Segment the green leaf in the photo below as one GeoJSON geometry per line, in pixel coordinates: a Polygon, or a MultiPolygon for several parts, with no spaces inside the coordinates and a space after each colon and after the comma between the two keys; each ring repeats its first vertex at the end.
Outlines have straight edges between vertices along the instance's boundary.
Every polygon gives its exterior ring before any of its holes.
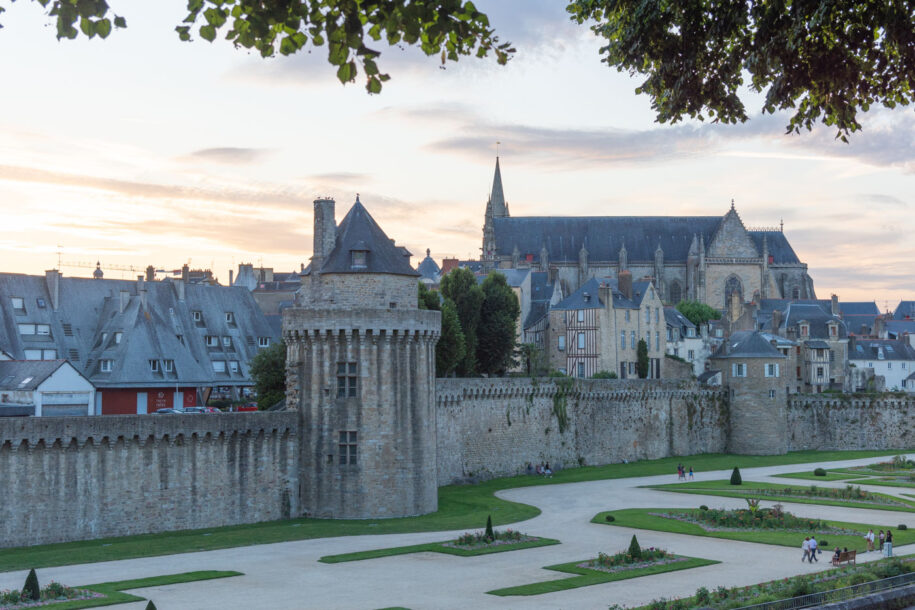
{"type": "Polygon", "coordinates": [[[356,74],[356,67],[354,62],[350,61],[341,65],[337,72],[337,76],[340,81],[344,83],[354,81],[356,74]]]}
{"type": "Polygon", "coordinates": [[[125,28],[127,27],[126,20],[124,17],[119,16],[115,16],[114,21],[114,26],[117,28],[125,28]]]}
{"type": "Polygon", "coordinates": [[[210,42],[214,42],[216,35],[216,29],[210,25],[200,26],[199,32],[201,37],[210,42]]]}
{"type": "Polygon", "coordinates": [[[366,89],[371,94],[379,94],[382,89],[382,83],[378,78],[374,76],[370,76],[367,82],[366,89]]]}
{"type": "Polygon", "coordinates": [[[105,18],[100,20],[96,22],[95,26],[95,30],[98,35],[103,39],[107,38],[111,31],[112,25],[109,19],[105,18]]]}
{"type": "Polygon", "coordinates": [[[83,33],[85,35],[91,39],[95,34],[95,27],[93,23],[88,18],[84,17],[80,19],[80,29],[83,33]]]}

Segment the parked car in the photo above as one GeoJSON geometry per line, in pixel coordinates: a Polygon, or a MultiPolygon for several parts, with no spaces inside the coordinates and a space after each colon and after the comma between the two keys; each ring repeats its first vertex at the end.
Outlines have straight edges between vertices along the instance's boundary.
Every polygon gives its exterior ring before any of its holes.
{"type": "Polygon", "coordinates": [[[160,408],[155,411],[154,414],[179,414],[182,412],[181,411],[171,408],[160,408]]]}
{"type": "Polygon", "coordinates": [[[202,414],[208,412],[206,407],[200,406],[195,406],[191,407],[185,407],[181,412],[188,414],[202,414]]]}
{"type": "Polygon", "coordinates": [[[219,409],[215,407],[205,407],[205,412],[209,414],[215,413],[216,414],[221,413],[223,412],[219,409]]]}

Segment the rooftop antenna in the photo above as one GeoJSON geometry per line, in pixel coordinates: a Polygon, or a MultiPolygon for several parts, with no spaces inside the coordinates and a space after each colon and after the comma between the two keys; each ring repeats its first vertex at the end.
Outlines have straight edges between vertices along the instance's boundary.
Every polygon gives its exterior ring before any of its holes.
{"type": "Polygon", "coordinates": [[[499,157],[500,151],[500,146],[501,142],[500,141],[496,141],[496,148],[497,158],[499,157]]]}
{"type": "Polygon", "coordinates": [[[784,233],[783,232],[784,225],[783,218],[780,218],[780,232],[784,233]]]}
{"type": "Polygon", "coordinates": [[[62,253],[62,247],[59,243],[57,246],[57,270],[59,273],[61,269],[62,253]]]}

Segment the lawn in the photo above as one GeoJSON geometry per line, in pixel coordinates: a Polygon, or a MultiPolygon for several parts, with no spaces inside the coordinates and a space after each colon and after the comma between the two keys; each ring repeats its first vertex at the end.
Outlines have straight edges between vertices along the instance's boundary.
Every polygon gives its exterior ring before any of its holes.
{"type": "Polygon", "coordinates": [[[356,552],[343,554],[323,556],[318,561],[325,563],[338,563],[371,559],[391,556],[425,552],[433,552],[466,557],[484,555],[539,547],[560,544],[558,540],[546,538],[539,538],[535,540],[510,544],[494,545],[473,549],[466,549],[444,546],[446,541],[356,552]]]}
{"type": "MultiPolygon", "coordinates": [[[[803,538],[813,532],[805,532],[770,530],[736,531],[708,531],[696,524],[652,515],[649,513],[688,513],[689,509],[648,508],[650,509],[627,509],[599,513],[592,519],[593,523],[638,529],[658,531],[792,547],[797,547],[799,554],[803,538]],[[606,521],[606,515],[612,515],[615,520],[611,522],[606,521]]],[[[869,528],[877,532],[887,526],[835,521],[824,521],[829,526],[862,532],[862,536],[822,534],[823,557],[826,557],[827,545],[830,550],[836,546],[862,552],[867,548],[863,535],[869,528]]],[[[894,546],[899,546],[915,542],[915,530],[898,530],[893,528],[894,546]]]]}
{"type": "Polygon", "coordinates": [[[848,481],[860,479],[865,477],[859,474],[855,475],[849,474],[843,471],[827,471],[826,476],[818,476],[814,475],[812,471],[805,471],[790,473],[771,475],[775,477],[816,481],[848,481]]]}
{"type": "Polygon", "coordinates": [[[680,556],[687,560],[673,563],[648,566],[641,568],[616,572],[607,572],[586,568],[578,567],[584,560],[544,567],[546,569],[575,575],[570,578],[551,580],[493,590],[486,593],[499,596],[526,596],[537,595],[610,582],[716,564],[721,562],[711,560],[680,556]]]}
{"type": "Polygon", "coordinates": [[[472,485],[447,486],[439,488],[439,510],[432,514],[409,518],[368,520],[337,520],[304,518],[216,528],[189,530],[46,545],[5,549],[0,554],[0,571],[78,564],[211,550],[280,542],[339,536],[463,530],[480,528],[490,514],[494,525],[503,525],[533,518],[541,512],[536,507],[497,498],[493,493],[505,489],[542,485],[669,474],[674,477],[678,463],[685,463],[699,472],[740,468],[823,462],[892,455],[884,451],[803,451],[773,456],[749,456],[725,454],[708,454],[568,469],[556,472],[552,478],[528,475],[495,479],[472,485]]]}
{"type": "Polygon", "coordinates": [[[239,572],[229,571],[198,571],[145,578],[88,585],[82,585],[74,588],[86,589],[100,593],[106,596],[101,598],[54,603],[46,607],[56,610],[73,610],[121,604],[131,602],[145,601],[146,598],[122,592],[129,590],[192,582],[237,576],[243,575],[239,572]]]}
{"type": "Polygon", "coordinates": [[[716,480],[646,486],[650,488],[670,492],[741,498],[755,498],[775,502],[785,502],[836,506],[907,512],[915,511],[915,502],[894,496],[883,494],[868,492],[872,496],[885,499],[904,504],[905,506],[883,504],[858,500],[853,500],[787,495],[769,495],[754,493],[753,490],[764,489],[790,489],[803,493],[807,488],[781,484],[758,482],[745,482],[739,486],[732,486],[728,480],[716,480]]]}

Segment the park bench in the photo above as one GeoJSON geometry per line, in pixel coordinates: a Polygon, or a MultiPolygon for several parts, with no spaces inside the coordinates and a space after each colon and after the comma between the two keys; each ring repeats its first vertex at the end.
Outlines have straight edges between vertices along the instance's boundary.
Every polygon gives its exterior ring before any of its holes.
{"type": "Polygon", "coordinates": [[[843,563],[850,563],[856,565],[856,550],[853,550],[845,552],[841,552],[838,558],[834,563],[837,565],[841,565],[843,563]]]}

